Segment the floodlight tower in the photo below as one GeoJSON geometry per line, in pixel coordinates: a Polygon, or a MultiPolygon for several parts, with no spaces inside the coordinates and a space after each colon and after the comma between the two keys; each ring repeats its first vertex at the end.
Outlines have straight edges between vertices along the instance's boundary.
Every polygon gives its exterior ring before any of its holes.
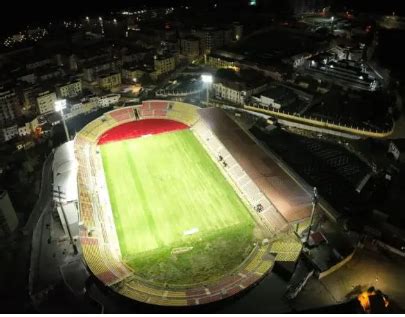
{"type": "Polygon", "coordinates": [[[334,29],[334,22],[335,18],[336,17],[332,16],[330,22],[331,20],[331,30],[333,33],[334,29]]]}
{"type": "Polygon", "coordinates": [[[101,28],[101,32],[103,36],[104,34],[104,28],[103,19],[100,15],[99,19],[99,23],[101,28]]]}
{"type": "Polygon", "coordinates": [[[316,187],[313,188],[312,205],[312,209],[311,213],[309,226],[307,236],[305,240],[305,243],[308,244],[309,239],[311,231],[313,220],[315,212],[316,206],[317,208],[318,200],[318,192],[316,187]]]}
{"type": "Polygon", "coordinates": [[[201,79],[204,85],[206,85],[206,101],[207,107],[209,104],[209,93],[210,87],[213,82],[213,76],[210,74],[202,74],[201,77],[201,79]]]}
{"type": "Polygon", "coordinates": [[[70,138],[68,130],[66,124],[63,111],[66,107],[66,99],[62,99],[55,101],[54,107],[55,111],[60,112],[64,128],[66,136],[67,141],[70,141],[70,138]]]}

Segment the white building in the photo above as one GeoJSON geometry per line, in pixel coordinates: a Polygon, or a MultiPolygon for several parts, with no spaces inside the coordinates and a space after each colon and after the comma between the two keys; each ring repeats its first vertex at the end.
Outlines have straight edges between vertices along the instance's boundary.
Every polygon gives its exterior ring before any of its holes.
{"type": "Polygon", "coordinates": [[[40,114],[45,114],[49,113],[54,112],[55,103],[57,99],[56,94],[57,93],[49,91],[45,91],[43,92],[38,94],[36,99],[38,110],[40,114]]]}
{"type": "Polygon", "coordinates": [[[16,116],[15,111],[15,109],[18,105],[18,98],[14,91],[12,90],[3,90],[1,91],[0,92],[0,126],[3,126],[9,124],[13,122],[16,116]]]}
{"type": "Polygon", "coordinates": [[[110,94],[102,96],[99,99],[99,106],[103,108],[106,107],[116,104],[119,102],[121,95],[119,94],[110,94]]]}
{"type": "Polygon", "coordinates": [[[70,81],[63,83],[62,83],[56,86],[56,91],[60,99],[61,98],[72,98],[77,96],[81,94],[82,92],[82,84],[81,79],[78,79],[70,81]]]}
{"type": "Polygon", "coordinates": [[[82,101],[69,106],[69,110],[65,114],[65,120],[70,119],[78,115],[83,114],[89,113],[95,110],[99,107],[99,99],[98,97],[96,98],[91,98],[91,100],[82,101]]]}
{"type": "Polygon", "coordinates": [[[31,134],[31,130],[30,123],[27,123],[23,126],[18,127],[18,135],[21,136],[26,136],[31,134]]]}
{"type": "Polygon", "coordinates": [[[8,194],[5,190],[0,190],[0,237],[5,237],[10,234],[17,228],[18,224],[18,219],[15,211],[8,194]]]}
{"type": "Polygon", "coordinates": [[[283,59],[283,63],[284,62],[291,65],[295,68],[297,68],[303,66],[307,60],[311,57],[311,54],[307,53],[299,53],[301,54],[297,54],[285,59],[283,59]]]}
{"type": "Polygon", "coordinates": [[[291,90],[283,86],[273,86],[261,93],[256,96],[253,96],[252,99],[253,102],[262,105],[260,106],[270,107],[275,109],[279,109],[290,105],[298,99],[297,95],[291,90]]]}
{"type": "Polygon", "coordinates": [[[267,84],[260,84],[257,86],[252,87],[248,87],[245,83],[237,82],[229,82],[227,83],[217,82],[212,85],[214,92],[216,98],[223,99],[227,100],[235,104],[244,105],[248,99],[254,94],[258,93],[262,91],[266,88],[267,84]]]}
{"type": "Polygon", "coordinates": [[[0,139],[2,142],[6,142],[11,140],[17,136],[18,136],[18,127],[15,123],[14,125],[0,129],[0,139]]]}

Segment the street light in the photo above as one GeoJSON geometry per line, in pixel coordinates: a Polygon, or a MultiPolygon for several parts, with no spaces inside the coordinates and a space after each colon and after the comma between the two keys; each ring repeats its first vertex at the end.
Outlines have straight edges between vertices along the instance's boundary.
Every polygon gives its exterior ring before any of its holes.
{"type": "Polygon", "coordinates": [[[316,187],[313,188],[312,205],[312,209],[311,213],[309,226],[307,235],[305,241],[305,242],[307,245],[310,237],[310,236],[313,220],[315,212],[316,207],[318,203],[318,192],[316,187]]]}
{"type": "Polygon", "coordinates": [[[69,224],[65,211],[63,207],[62,197],[64,194],[61,190],[60,186],[58,186],[58,190],[53,190],[54,195],[55,193],[55,198],[58,198],[58,202],[62,212],[63,218],[64,223],[65,221],[66,226],[66,230],[67,230],[71,245],[72,245],[73,251],[75,255],[78,254],[78,250],[73,238],[72,234],[70,230],[69,224]]]}
{"type": "Polygon", "coordinates": [[[69,133],[67,128],[65,120],[63,111],[66,107],[66,99],[59,99],[61,100],[56,100],[54,106],[55,111],[60,112],[64,128],[67,140],[68,141],[70,141],[69,133]]]}
{"type": "Polygon", "coordinates": [[[209,90],[210,86],[213,82],[213,76],[210,74],[202,74],[201,77],[202,82],[206,85],[206,99],[207,107],[209,104],[209,90]]]}

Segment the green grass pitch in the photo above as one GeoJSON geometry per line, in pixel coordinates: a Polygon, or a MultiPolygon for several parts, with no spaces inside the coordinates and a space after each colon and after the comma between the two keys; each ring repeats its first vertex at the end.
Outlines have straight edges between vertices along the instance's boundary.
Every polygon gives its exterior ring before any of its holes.
{"type": "Polygon", "coordinates": [[[183,130],[101,145],[103,165],[123,260],[145,278],[164,283],[190,284],[214,279],[237,267],[249,253],[253,246],[253,230],[256,224],[246,207],[208,154],[190,130],[183,130]],[[191,230],[195,233],[187,234],[191,230]]]}

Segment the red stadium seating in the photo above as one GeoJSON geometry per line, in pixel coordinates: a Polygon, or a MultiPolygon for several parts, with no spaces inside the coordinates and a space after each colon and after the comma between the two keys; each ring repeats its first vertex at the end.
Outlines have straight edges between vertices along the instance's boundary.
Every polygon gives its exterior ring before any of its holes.
{"type": "Polygon", "coordinates": [[[130,119],[134,118],[134,112],[132,108],[125,108],[117,110],[116,110],[109,113],[111,117],[117,121],[117,122],[122,121],[130,120],[130,119]]]}
{"type": "Polygon", "coordinates": [[[182,123],[176,121],[164,119],[143,119],[145,120],[134,121],[122,124],[109,130],[102,135],[99,140],[98,144],[103,144],[116,141],[134,138],[152,134],[157,134],[172,131],[180,130],[189,128],[188,126],[182,123]]]}
{"type": "Polygon", "coordinates": [[[168,105],[168,102],[166,101],[144,101],[143,104],[143,106],[149,106],[148,110],[149,109],[154,110],[166,110],[168,105]]]}

